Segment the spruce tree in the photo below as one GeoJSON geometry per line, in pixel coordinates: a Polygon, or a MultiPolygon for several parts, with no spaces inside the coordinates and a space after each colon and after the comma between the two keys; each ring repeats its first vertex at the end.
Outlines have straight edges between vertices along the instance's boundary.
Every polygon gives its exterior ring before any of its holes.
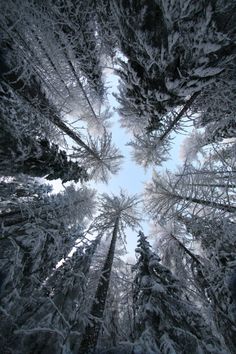
{"type": "MultiPolygon", "coordinates": [[[[117,71],[121,79],[119,95],[116,95],[120,105],[121,124],[136,136],[133,140],[133,147],[139,146],[140,139],[149,141],[155,133],[156,144],[162,145],[159,155],[159,160],[164,161],[166,156],[162,156],[163,150],[168,150],[173,134],[177,131],[181,131],[183,120],[190,122],[193,115],[197,110],[198,115],[202,116],[202,109],[196,109],[198,100],[203,103],[204,117],[208,117],[207,111],[213,111],[208,102],[217,101],[215,93],[208,98],[207,105],[204,105],[209,87],[214,90],[220,83],[224,88],[216,93],[221,99],[221,107],[225,106],[222,102],[231,90],[229,106],[234,106],[235,79],[234,58],[236,50],[235,43],[235,31],[232,18],[234,18],[235,6],[234,1],[228,1],[226,5],[219,1],[203,1],[196,4],[190,3],[185,7],[180,0],[175,2],[169,1],[123,1],[117,0],[112,3],[113,15],[116,25],[115,35],[121,49],[127,60],[121,60],[120,67],[117,71]],[[221,26],[226,20],[227,26],[221,26]],[[233,85],[227,85],[228,80],[233,85]]],[[[230,116],[229,110],[223,108],[219,109],[228,113],[221,116],[216,113],[220,110],[215,109],[213,121],[223,119],[230,116]]],[[[153,158],[153,163],[157,163],[157,158],[153,158]]],[[[231,116],[234,121],[233,115],[231,110],[231,116]]]]}
{"type": "Polygon", "coordinates": [[[206,218],[198,216],[181,216],[180,214],[179,219],[186,227],[189,233],[193,235],[195,241],[200,242],[202,250],[202,259],[205,266],[201,268],[202,276],[200,280],[200,273],[196,274],[196,280],[205,294],[206,298],[210,303],[212,310],[212,315],[219,331],[223,336],[226,343],[232,352],[235,347],[236,303],[233,293],[234,289],[233,282],[235,275],[234,259],[235,261],[235,242],[234,237],[235,223],[226,218],[206,218]]]}
{"type": "Polygon", "coordinates": [[[24,353],[38,353],[59,352],[61,349],[63,353],[72,352],[76,352],[81,335],[81,331],[86,321],[83,305],[86,295],[87,279],[93,256],[100,241],[99,237],[85,246],[77,247],[73,255],[65,259],[63,264],[56,269],[50,276],[44,284],[40,292],[36,293],[37,307],[36,313],[33,308],[24,314],[23,318],[19,319],[22,328],[30,332],[24,336],[23,347],[24,353]],[[49,328],[48,332],[44,333],[43,328],[49,328]],[[29,330],[32,330],[32,335],[29,330]]]}
{"type": "Polygon", "coordinates": [[[84,168],[79,166],[76,162],[69,160],[65,151],[59,149],[57,145],[48,143],[50,142],[46,139],[37,139],[33,140],[31,136],[22,136],[18,137],[13,126],[12,128],[10,124],[2,119],[1,124],[0,143],[1,141],[0,156],[0,166],[1,174],[7,176],[14,176],[21,173],[34,177],[44,177],[49,180],[57,179],[60,178],[63,183],[73,180],[76,182],[81,181],[87,181],[88,176],[84,168]]]}
{"type": "Polygon", "coordinates": [[[220,341],[213,334],[210,327],[206,323],[205,319],[201,316],[196,306],[191,303],[182,296],[181,283],[170,271],[160,263],[160,259],[152,250],[144,234],[141,231],[139,234],[138,247],[136,251],[139,255],[138,261],[134,267],[135,275],[135,294],[134,299],[136,310],[136,340],[134,344],[134,353],[176,353],[227,353],[227,349],[221,346],[220,341]]]}
{"type": "MultiPolygon", "coordinates": [[[[35,332],[34,328],[38,326],[42,318],[43,308],[43,299],[46,295],[43,289],[43,285],[54,271],[59,261],[66,258],[79,238],[84,239],[80,229],[86,225],[86,218],[91,218],[94,210],[94,193],[84,190],[80,191],[73,190],[74,201],[70,201],[67,195],[66,191],[60,196],[46,196],[42,194],[37,198],[28,197],[28,202],[24,196],[15,201],[13,205],[14,209],[11,216],[18,215],[11,224],[5,225],[4,216],[2,222],[2,233],[0,259],[2,284],[1,285],[1,309],[4,323],[9,327],[9,334],[4,338],[5,345],[13,349],[16,348],[15,340],[20,342],[29,335],[21,336],[24,331],[35,332]],[[13,332],[14,330],[23,332],[15,332],[16,337],[13,332]],[[77,218],[76,216],[75,210],[77,210],[77,218]]],[[[10,215],[9,205],[6,205],[5,215],[5,219],[10,215]]],[[[1,326],[1,332],[4,333],[3,329],[1,326]]],[[[52,290],[56,287],[56,283],[52,290]]],[[[53,316],[53,311],[50,312],[53,316]]]]}
{"type": "Polygon", "coordinates": [[[110,196],[106,194],[103,195],[103,199],[101,200],[100,213],[95,224],[99,232],[111,233],[111,240],[108,252],[104,262],[101,275],[99,279],[96,291],[90,312],[91,320],[85,330],[80,346],[79,352],[84,354],[93,353],[96,349],[98,339],[100,330],[101,330],[103,317],[110,281],[111,273],[115,252],[117,240],[120,235],[120,238],[126,225],[133,228],[139,223],[139,214],[136,205],[138,202],[136,197],[130,197],[121,192],[120,196],[110,196]]]}

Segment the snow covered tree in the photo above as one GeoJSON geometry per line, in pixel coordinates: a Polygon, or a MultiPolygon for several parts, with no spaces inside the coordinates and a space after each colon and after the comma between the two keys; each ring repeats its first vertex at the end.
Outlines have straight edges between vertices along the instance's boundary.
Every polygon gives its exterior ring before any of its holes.
{"type": "MultiPolygon", "coordinates": [[[[234,101],[236,85],[235,84],[235,61],[233,60],[221,74],[217,77],[215,81],[201,91],[201,92],[194,102],[192,108],[193,112],[197,114],[196,115],[194,121],[194,125],[197,127],[207,127],[211,122],[215,126],[220,125],[222,129],[224,126],[224,135],[227,135],[227,130],[230,135],[230,130],[228,130],[227,125],[231,122],[235,121],[234,115],[235,107],[235,99],[234,101]]],[[[213,133],[209,128],[209,132],[211,135],[213,139],[214,137],[213,133]]]]}
{"type": "Polygon", "coordinates": [[[87,140],[87,147],[88,145],[90,150],[83,147],[79,148],[74,148],[74,152],[72,155],[72,157],[77,159],[80,163],[83,163],[85,167],[89,172],[90,176],[96,181],[100,180],[107,183],[110,176],[110,174],[115,174],[119,171],[121,162],[124,156],[120,154],[119,150],[112,142],[112,134],[105,132],[101,138],[97,139],[92,139],[90,135],[87,140]]]}
{"type": "Polygon", "coordinates": [[[100,236],[89,244],[77,247],[74,253],[71,257],[67,257],[62,265],[55,270],[42,287],[41,293],[35,295],[35,300],[37,305],[37,311],[32,313],[33,309],[28,310],[20,321],[21,327],[23,331],[25,330],[23,345],[24,351],[26,353],[36,352],[45,353],[49,351],[76,352],[79,340],[81,336],[81,330],[83,327],[84,316],[83,311],[83,302],[86,295],[87,279],[93,256],[100,241],[100,236]],[[44,328],[48,329],[45,334],[44,328]]]}
{"type": "MultiPolygon", "coordinates": [[[[17,201],[11,207],[7,204],[1,214],[2,243],[7,245],[6,250],[11,253],[8,261],[12,261],[12,271],[16,275],[15,286],[22,286],[27,273],[30,280],[30,274],[35,274],[42,280],[47,277],[60,259],[66,256],[76,240],[78,224],[80,228],[86,225],[86,217],[91,218],[95,208],[94,197],[94,191],[84,189],[78,190],[72,189],[74,200],[69,201],[68,195],[66,190],[60,197],[40,195],[38,199],[26,201],[24,197],[17,201]],[[14,268],[16,267],[21,269],[18,275],[14,268]],[[13,261],[17,254],[18,262],[13,261]],[[21,279],[22,273],[24,277],[21,279]]],[[[10,280],[12,274],[9,274],[9,280],[11,285],[13,279],[10,280]]],[[[4,256],[3,262],[7,261],[4,256]]]]}
{"type": "MultiPolygon", "coordinates": [[[[197,110],[192,108],[202,91],[207,92],[209,85],[217,87],[217,79],[221,74],[221,82],[227,81],[233,62],[236,48],[234,42],[235,34],[231,11],[235,11],[235,5],[233,1],[222,4],[222,1],[204,1],[197,4],[189,2],[186,6],[181,0],[174,3],[170,1],[161,1],[157,3],[138,1],[131,1],[125,2],[117,0],[112,3],[115,18],[117,26],[116,35],[121,49],[126,58],[121,63],[118,73],[121,79],[120,92],[117,96],[120,106],[121,124],[137,135],[149,134],[157,130],[159,145],[163,145],[167,149],[171,139],[171,134],[181,129],[183,119],[188,118],[197,110]],[[222,22],[227,18],[229,22],[226,27],[222,26],[222,22]]],[[[236,94],[232,93],[231,98],[236,94]]],[[[234,125],[233,121],[229,124],[234,125]]]]}
{"type": "Polygon", "coordinates": [[[204,188],[190,184],[186,185],[186,181],[179,177],[174,177],[174,175],[170,173],[160,176],[154,171],[153,175],[152,182],[146,184],[145,193],[146,198],[145,199],[146,210],[157,220],[166,219],[170,219],[180,212],[191,210],[196,210],[196,212],[203,211],[207,214],[213,213],[217,213],[222,215],[226,213],[234,214],[236,210],[234,199],[229,200],[225,195],[217,192],[217,189],[212,190],[209,188],[204,188]]]}
{"type": "MultiPolygon", "coordinates": [[[[112,352],[123,353],[130,353],[132,350],[132,345],[134,325],[133,296],[133,276],[131,270],[131,264],[127,264],[127,260],[123,260],[124,250],[117,245],[110,279],[110,283],[106,301],[106,304],[103,317],[103,324],[99,336],[96,352],[108,353],[112,352]]],[[[131,262],[133,263],[133,258],[131,262]]]]}
{"type": "Polygon", "coordinates": [[[1,145],[0,154],[0,166],[1,174],[7,176],[14,176],[17,174],[22,173],[36,177],[44,177],[49,180],[57,179],[60,178],[63,183],[73,180],[76,182],[80,181],[81,182],[88,180],[88,175],[85,169],[69,159],[67,156],[65,151],[59,149],[57,145],[48,143],[50,142],[46,139],[42,140],[33,140],[31,136],[26,136],[22,135],[18,137],[14,127],[9,126],[8,122],[1,119],[1,126],[0,141],[1,145]]]}
{"type": "Polygon", "coordinates": [[[192,237],[186,232],[185,228],[174,220],[171,221],[161,226],[157,223],[153,223],[150,235],[153,237],[154,241],[153,250],[157,249],[160,255],[162,264],[171,270],[174,275],[178,276],[184,287],[188,298],[192,298],[195,302],[198,297],[194,294],[199,291],[197,287],[194,288],[194,292],[192,291],[193,283],[193,271],[200,274],[204,264],[201,263],[201,257],[196,253],[192,237]]]}
{"type": "Polygon", "coordinates": [[[85,3],[78,1],[51,1],[41,4],[29,0],[27,1],[19,1],[17,5],[13,2],[5,3],[1,4],[2,12],[2,26],[4,30],[5,37],[11,38],[14,42],[16,55],[22,55],[25,61],[29,63],[31,69],[44,81],[44,85],[54,98],[62,102],[64,96],[65,102],[69,104],[71,100],[75,100],[73,93],[76,85],[77,90],[81,92],[84,100],[87,101],[87,106],[91,105],[90,109],[94,109],[94,98],[103,99],[105,90],[102,75],[102,70],[100,60],[100,51],[99,42],[95,31],[95,9],[91,0],[85,3]],[[71,84],[75,80],[75,75],[80,78],[78,85],[71,84]],[[18,22],[13,25],[12,19],[16,17],[18,13],[18,22]],[[68,65],[68,57],[71,64],[68,65]],[[54,31],[50,30],[54,27],[54,31]]]}
{"type": "Polygon", "coordinates": [[[146,238],[142,232],[139,233],[138,247],[136,251],[139,255],[138,261],[134,267],[135,275],[135,293],[134,300],[136,308],[136,340],[134,343],[134,353],[181,353],[197,353],[201,352],[208,353],[219,353],[228,352],[226,347],[221,346],[220,340],[214,336],[210,328],[206,323],[204,318],[200,315],[198,308],[182,296],[181,283],[170,271],[169,269],[161,265],[159,256],[152,251],[146,238]]]}
{"type": "Polygon", "coordinates": [[[210,156],[216,149],[215,156],[217,156],[218,151],[218,160],[221,160],[222,163],[224,159],[227,159],[234,154],[234,139],[236,135],[235,130],[235,120],[231,118],[228,119],[222,116],[222,120],[218,121],[217,120],[207,124],[204,133],[202,130],[201,132],[194,128],[191,133],[186,137],[182,144],[181,154],[184,159],[190,162],[197,158],[197,154],[200,153],[205,159],[209,154],[210,149],[210,156]],[[226,149],[227,155],[225,152],[226,149]]]}
{"type": "Polygon", "coordinates": [[[102,326],[102,322],[109,286],[112,266],[114,258],[117,239],[124,234],[125,227],[129,227],[133,228],[139,224],[140,216],[136,206],[138,201],[136,196],[132,197],[126,196],[122,191],[120,196],[110,196],[104,193],[99,210],[100,212],[96,221],[96,226],[99,231],[108,234],[112,233],[111,243],[103,265],[102,274],[98,282],[98,284],[90,312],[91,319],[85,330],[80,347],[80,353],[88,353],[95,352],[100,330],[102,326]]]}
{"type": "MultiPolygon", "coordinates": [[[[39,77],[33,72],[28,73],[27,78],[24,77],[24,68],[19,62],[18,67],[14,61],[14,44],[9,39],[2,42],[1,59],[1,78],[5,86],[9,87],[18,96],[22,99],[25,104],[31,106],[31,110],[36,114],[40,114],[53,125],[59,129],[75,142],[79,146],[77,154],[78,158],[84,159],[80,163],[84,164],[85,162],[91,169],[91,174],[97,178],[107,181],[108,177],[110,173],[115,173],[118,171],[120,163],[122,157],[118,150],[111,141],[111,134],[107,133],[106,129],[102,126],[102,134],[101,138],[94,139],[90,136],[87,138],[82,138],[75,129],[72,129],[63,121],[60,110],[53,102],[43,85],[41,78],[39,77]]],[[[103,113],[99,107],[99,110],[106,120],[111,115],[106,109],[103,113]]],[[[90,103],[90,112],[92,109],[93,116],[96,115],[90,103]]],[[[5,104],[9,105],[7,98],[5,104]]]]}
{"type": "Polygon", "coordinates": [[[213,194],[213,192],[220,189],[221,191],[225,190],[225,197],[223,192],[220,197],[226,198],[228,192],[228,197],[229,199],[234,196],[229,192],[235,189],[235,180],[234,161],[231,167],[229,159],[224,160],[223,156],[220,155],[221,151],[219,151],[218,161],[214,161],[217,159],[211,159],[211,151],[205,161],[201,164],[199,163],[197,167],[186,162],[183,167],[179,168],[175,176],[181,179],[181,183],[185,183],[187,186],[198,187],[200,190],[207,189],[213,194]]]}
{"type": "Polygon", "coordinates": [[[100,62],[100,57],[98,41],[96,37],[95,28],[95,17],[96,15],[93,1],[89,1],[85,2],[78,0],[71,2],[67,0],[62,2],[52,2],[52,4],[48,4],[48,12],[51,6],[52,6],[57,25],[63,33],[68,44],[73,51],[75,57],[78,62],[79,68],[85,76],[90,86],[97,92],[100,97],[102,97],[104,93],[104,85],[102,79],[102,70],[100,62]]]}
{"type": "Polygon", "coordinates": [[[202,250],[201,255],[203,267],[201,269],[203,279],[199,278],[200,274],[196,274],[196,280],[205,294],[211,308],[212,314],[218,330],[222,334],[227,345],[232,352],[235,347],[235,327],[236,317],[235,315],[236,303],[232,293],[231,283],[235,273],[234,261],[235,257],[234,249],[235,245],[234,235],[235,223],[226,218],[205,218],[200,216],[184,217],[180,215],[177,219],[184,224],[188,232],[193,236],[195,241],[199,242],[202,250]]]}
{"type": "Polygon", "coordinates": [[[163,161],[168,159],[168,150],[169,146],[163,145],[158,138],[155,132],[151,134],[138,135],[134,135],[134,140],[130,141],[127,145],[132,147],[133,151],[132,152],[132,156],[135,162],[146,168],[153,164],[158,165],[162,163],[163,161]]]}
{"type": "MultiPolygon", "coordinates": [[[[2,222],[2,229],[3,233],[1,253],[1,265],[3,281],[1,291],[1,299],[4,321],[8,322],[9,326],[13,326],[14,330],[19,330],[25,320],[25,331],[33,329],[39,325],[39,319],[46,316],[43,311],[41,297],[45,297],[44,291],[42,295],[42,286],[48,278],[53,272],[59,261],[67,257],[78,239],[84,237],[81,228],[86,226],[87,219],[91,218],[95,207],[94,196],[94,191],[84,189],[78,190],[69,187],[69,192],[65,191],[64,195],[40,196],[38,200],[31,197],[26,201],[24,196],[16,202],[12,213],[7,204],[5,215],[1,212],[2,222]],[[5,225],[7,220],[9,225],[5,225]],[[10,226],[8,221],[12,221],[10,226]],[[38,305],[40,310],[38,315],[38,305]]],[[[13,345],[13,350],[15,343],[11,344],[11,339],[8,337],[8,345],[13,345]]]]}
{"type": "Polygon", "coordinates": [[[103,0],[98,2],[93,0],[93,5],[95,9],[96,21],[96,28],[98,35],[98,39],[101,53],[104,57],[102,59],[109,63],[114,61],[115,57],[117,48],[117,39],[115,35],[116,23],[114,18],[114,14],[112,10],[112,3],[108,0],[103,0]]]}
{"type": "Polygon", "coordinates": [[[63,193],[48,196],[46,193],[51,190],[44,186],[38,186],[36,183],[36,186],[29,186],[32,194],[26,197],[24,195],[17,199],[13,196],[15,195],[9,196],[8,201],[2,202],[1,209],[0,218],[2,229],[2,237],[14,236],[15,229],[22,227],[26,224],[31,222],[33,223],[37,220],[43,223],[52,223],[51,226],[63,225],[85,227],[87,222],[91,217],[96,207],[95,196],[96,195],[95,191],[84,187],[76,189],[74,186],[68,186],[63,193]]]}

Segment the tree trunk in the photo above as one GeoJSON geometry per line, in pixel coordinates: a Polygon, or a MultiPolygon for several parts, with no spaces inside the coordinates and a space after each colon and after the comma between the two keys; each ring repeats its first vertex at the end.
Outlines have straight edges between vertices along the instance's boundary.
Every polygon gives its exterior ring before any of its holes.
{"type": "Polygon", "coordinates": [[[108,290],[109,287],[110,277],[114,256],[115,248],[118,232],[119,217],[117,217],[114,227],[110,247],[103,268],[101,277],[100,277],[98,285],[90,314],[92,318],[91,323],[87,325],[83,339],[81,343],[80,348],[78,354],[87,354],[95,352],[100,330],[102,325],[102,320],[105,307],[108,290]]]}
{"type": "Polygon", "coordinates": [[[180,174],[175,174],[176,177],[181,177],[191,175],[197,175],[206,174],[213,175],[217,178],[227,179],[231,177],[230,174],[232,174],[236,173],[236,171],[235,170],[231,171],[213,171],[207,170],[209,171],[200,170],[198,171],[192,171],[180,174]],[[221,177],[216,175],[218,174],[223,175],[221,174],[225,174],[227,173],[229,174],[221,177]]]}
{"type": "MultiPolygon", "coordinates": [[[[26,82],[20,78],[20,75],[16,73],[13,69],[9,67],[5,60],[4,51],[0,54],[0,60],[1,68],[0,75],[2,80],[8,85],[18,94],[24,98],[27,102],[42,114],[45,118],[49,120],[73,140],[80,146],[90,153],[95,158],[100,160],[100,156],[93,151],[88,145],[84,143],[77,133],[69,128],[61,119],[56,111],[52,105],[48,100],[42,90],[39,83],[34,78],[28,81],[31,83],[26,82]]],[[[11,51],[10,45],[8,45],[7,50],[11,51]]]]}
{"type": "Polygon", "coordinates": [[[194,254],[180,241],[179,240],[176,236],[173,236],[175,235],[171,233],[170,235],[172,239],[174,239],[178,244],[184,251],[185,253],[189,255],[191,259],[197,263],[198,265],[202,267],[203,266],[202,264],[195,254],[194,254]]]}
{"type": "Polygon", "coordinates": [[[236,188],[236,184],[224,184],[216,183],[212,184],[210,182],[209,184],[205,183],[193,183],[191,184],[186,184],[189,186],[205,187],[222,188],[230,189],[234,189],[236,188]]]}
{"type": "Polygon", "coordinates": [[[173,195],[173,197],[178,198],[181,200],[184,200],[198,204],[206,206],[213,208],[219,209],[230,213],[235,213],[236,211],[236,207],[234,206],[224,204],[215,202],[214,201],[204,200],[197,198],[186,197],[178,195],[173,195]]]}
{"type": "Polygon", "coordinates": [[[161,140],[159,141],[163,141],[166,137],[172,130],[177,124],[181,119],[183,116],[191,106],[195,99],[196,99],[200,92],[197,92],[193,94],[190,99],[189,99],[181,110],[170,124],[168,128],[166,130],[161,136],[159,139],[161,140]]]}
{"type": "Polygon", "coordinates": [[[84,89],[82,84],[81,83],[79,76],[77,74],[72,62],[69,57],[66,50],[66,46],[62,41],[59,35],[57,37],[60,44],[63,49],[63,51],[64,55],[73,74],[81,90],[88,105],[91,111],[93,116],[94,116],[95,120],[99,121],[99,120],[88,97],[88,96],[84,89]]]}

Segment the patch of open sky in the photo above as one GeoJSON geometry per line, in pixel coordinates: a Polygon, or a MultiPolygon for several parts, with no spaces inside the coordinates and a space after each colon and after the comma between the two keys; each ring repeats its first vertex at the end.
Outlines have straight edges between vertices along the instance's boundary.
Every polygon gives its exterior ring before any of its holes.
{"type": "MultiPolygon", "coordinates": [[[[124,158],[119,172],[111,177],[108,184],[90,181],[91,182],[86,183],[86,186],[97,190],[98,194],[106,193],[115,195],[119,194],[121,189],[131,195],[138,194],[141,199],[144,187],[144,183],[151,180],[153,168],[149,168],[146,170],[141,166],[137,165],[132,159],[131,152],[132,148],[126,144],[131,140],[131,136],[125,129],[121,128],[119,121],[119,115],[116,110],[118,107],[118,103],[116,99],[113,95],[113,93],[118,93],[119,78],[114,74],[112,70],[108,69],[106,71],[108,91],[108,101],[111,108],[113,108],[113,114],[111,118],[111,129],[113,142],[120,150],[124,158]]],[[[170,159],[161,166],[154,166],[158,173],[167,169],[173,171],[181,162],[179,155],[179,148],[185,137],[185,135],[180,134],[176,134],[173,141],[172,147],[170,151],[170,159]]],[[[127,228],[126,239],[127,243],[126,247],[127,251],[127,257],[134,257],[137,240],[137,232],[127,228]]],[[[144,233],[148,235],[149,227],[147,215],[143,214],[144,219],[141,224],[144,233]]],[[[63,186],[59,180],[51,182],[55,193],[63,190],[63,186]]],[[[142,206],[140,203],[140,209],[142,206]]]]}

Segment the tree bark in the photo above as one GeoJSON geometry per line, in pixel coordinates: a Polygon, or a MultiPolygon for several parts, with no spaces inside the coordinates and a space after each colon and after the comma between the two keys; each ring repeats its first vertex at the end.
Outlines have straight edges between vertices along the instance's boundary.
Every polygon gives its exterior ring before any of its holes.
{"type": "Polygon", "coordinates": [[[207,206],[225,211],[231,213],[235,213],[236,211],[236,206],[233,206],[220,203],[214,202],[215,201],[204,200],[197,198],[186,197],[178,195],[173,194],[173,197],[177,198],[181,200],[185,200],[191,202],[202,205],[207,206]]]}
{"type": "Polygon", "coordinates": [[[195,99],[196,99],[200,92],[195,92],[197,93],[194,93],[181,110],[174,119],[166,130],[161,136],[159,139],[161,140],[159,141],[163,141],[166,137],[172,130],[180,120],[186,112],[191,106],[195,99]]]}
{"type": "Polygon", "coordinates": [[[114,256],[116,242],[118,233],[119,217],[117,217],[113,230],[112,238],[108,253],[103,268],[101,277],[100,277],[98,285],[90,314],[91,314],[92,318],[91,323],[87,325],[83,339],[81,343],[80,348],[78,354],[87,354],[95,352],[100,330],[102,325],[102,320],[105,307],[108,290],[109,287],[110,277],[114,256]]]}
{"type": "Polygon", "coordinates": [[[222,188],[230,189],[234,189],[236,188],[236,184],[228,184],[212,183],[214,184],[208,183],[210,184],[204,183],[193,183],[191,184],[186,184],[189,186],[205,187],[222,188]]]}
{"type": "MultiPolygon", "coordinates": [[[[29,83],[22,80],[18,74],[13,70],[8,65],[5,61],[4,53],[0,53],[0,59],[1,69],[0,73],[1,79],[28,102],[32,106],[37,110],[39,110],[45,118],[49,120],[73,140],[80,146],[90,153],[94,157],[100,160],[100,156],[93,151],[88,145],[84,143],[77,133],[69,128],[61,119],[52,105],[48,100],[42,91],[39,83],[33,78],[29,83]]],[[[8,50],[11,50],[11,48],[8,44],[8,50]]]]}
{"type": "Polygon", "coordinates": [[[222,177],[218,177],[217,174],[219,174],[221,175],[226,173],[231,174],[232,174],[236,173],[236,171],[235,170],[231,171],[209,171],[211,170],[206,171],[202,170],[204,171],[192,171],[181,174],[175,174],[176,177],[181,177],[191,175],[199,175],[204,174],[215,175],[217,179],[218,178],[226,179],[230,178],[230,175],[227,175],[222,177]]]}

